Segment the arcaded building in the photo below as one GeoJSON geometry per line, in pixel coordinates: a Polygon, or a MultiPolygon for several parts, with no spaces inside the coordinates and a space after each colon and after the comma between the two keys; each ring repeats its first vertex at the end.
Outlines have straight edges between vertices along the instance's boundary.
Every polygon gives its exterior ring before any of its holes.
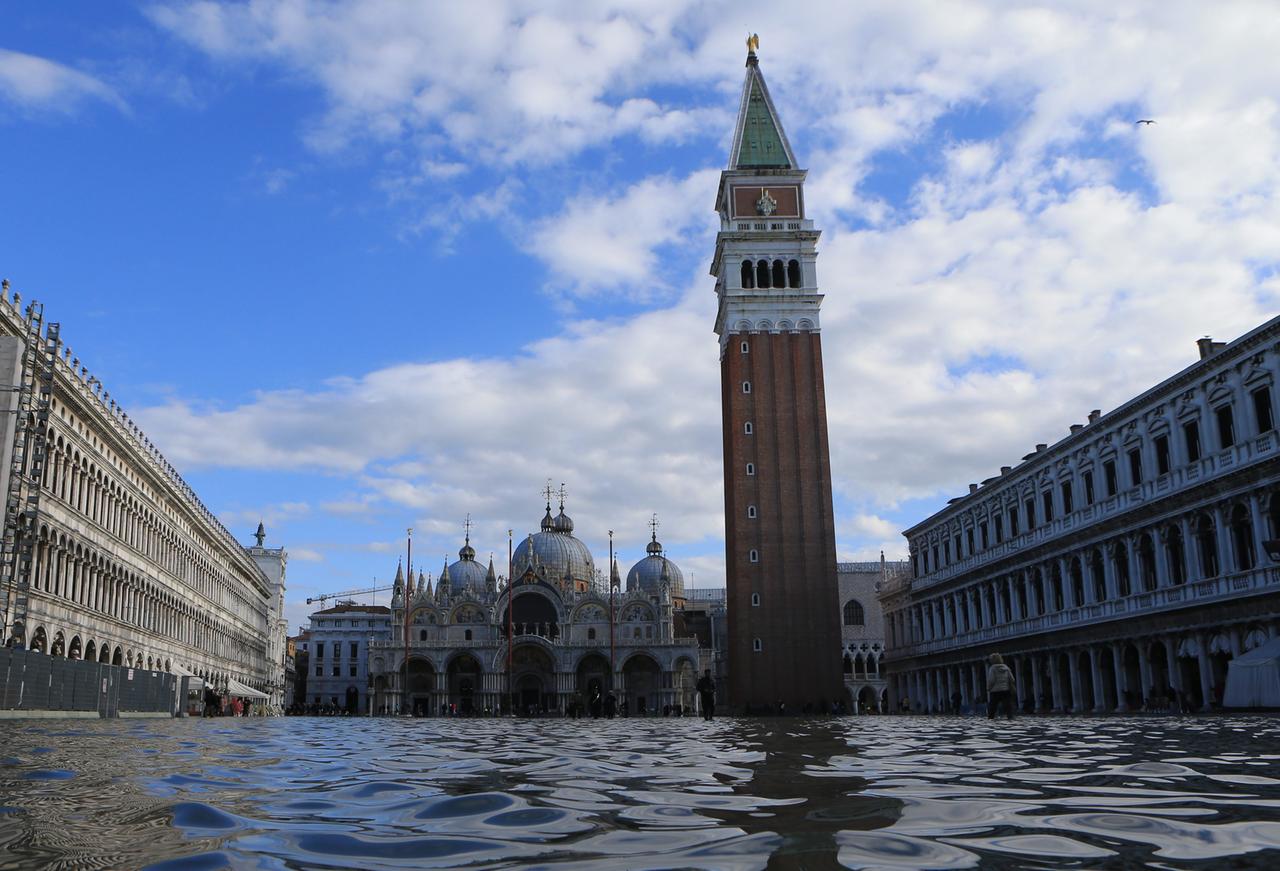
{"type": "Polygon", "coordinates": [[[1200,339],[1198,361],[1105,415],[1095,410],[1056,445],[1043,445],[906,532],[913,572],[881,589],[888,630],[887,666],[892,694],[917,710],[936,710],[957,691],[967,705],[984,699],[984,659],[999,652],[1014,669],[1020,707],[1080,712],[1127,711],[1145,705],[1208,708],[1220,700],[1230,659],[1271,639],[1280,631],[1280,574],[1271,555],[1280,552],[1280,450],[1274,406],[1280,364],[1279,317],[1226,344],[1200,339]]]}
{"type": "Polygon", "coordinates": [[[900,579],[909,573],[909,563],[905,561],[886,561],[882,553],[880,561],[842,562],[837,564],[840,604],[843,673],[847,708],[861,712],[886,711],[888,702],[887,680],[882,666],[886,645],[885,622],[878,595],[888,581],[900,579]]]}
{"type": "Polygon", "coordinates": [[[821,301],[816,272],[818,231],[806,214],[803,185],[808,171],[799,168],[760,70],[753,37],[749,42],[741,101],[727,168],[722,172],[716,202],[720,225],[712,266],[718,302],[715,326],[721,364],[729,679],[728,700],[735,710],[784,704],[792,712],[828,707],[841,697],[840,635],[833,506],[819,317],[821,301]]]}
{"type": "Polygon", "coordinates": [[[6,385],[19,385],[19,390],[7,393],[1,468],[6,496],[4,558],[0,589],[4,643],[75,659],[91,659],[130,667],[200,675],[218,687],[235,689],[234,682],[279,696],[283,689],[283,638],[278,663],[268,654],[274,609],[282,596],[283,551],[272,557],[280,564],[279,591],[237,539],[226,529],[62,340],[57,325],[43,323],[43,307],[6,294],[0,300],[0,360],[6,385]]]}
{"type": "Polygon", "coordinates": [[[574,521],[565,513],[562,495],[559,513],[553,516],[549,500],[538,531],[525,536],[514,549],[510,563],[511,583],[495,569],[493,558],[480,563],[467,533],[457,561],[444,565],[434,582],[420,573],[416,581],[398,568],[390,608],[390,639],[370,641],[371,713],[434,715],[445,711],[468,715],[511,710],[523,713],[567,713],[586,710],[594,696],[612,694],[631,716],[659,713],[676,705],[692,710],[696,705],[695,685],[700,668],[711,667],[712,657],[676,616],[685,603],[684,574],[666,555],[654,529],[644,556],[628,571],[624,588],[615,562],[606,578],[587,545],[574,535],[574,521]]]}

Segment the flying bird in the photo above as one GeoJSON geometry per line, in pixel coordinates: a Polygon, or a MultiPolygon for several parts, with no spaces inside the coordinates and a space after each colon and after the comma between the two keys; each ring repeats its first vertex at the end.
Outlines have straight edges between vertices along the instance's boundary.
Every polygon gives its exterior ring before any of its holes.
{"type": "Polygon", "coordinates": [[[1135,125],[1149,125],[1157,123],[1155,120],[1147,119],[1140,119],[1135,121],[1135,125]]]}

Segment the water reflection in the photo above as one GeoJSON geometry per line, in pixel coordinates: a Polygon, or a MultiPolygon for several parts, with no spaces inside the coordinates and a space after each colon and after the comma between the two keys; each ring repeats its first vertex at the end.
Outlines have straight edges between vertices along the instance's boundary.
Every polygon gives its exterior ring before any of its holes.
{"type": "Polygon", "coordinates": [[[400,721],[356,719],[122,721],[5,723],[0,769],[0,868],[62,867],[283,868],[525,867],[588,868],[956,868],[1207,867],[1230,860],[1233,868],[1280,866],[1280,720],[1259,717],[1234,719],[1024,719],[1009,723],[937,718],[870,718],[839,720],[400,721]]]}

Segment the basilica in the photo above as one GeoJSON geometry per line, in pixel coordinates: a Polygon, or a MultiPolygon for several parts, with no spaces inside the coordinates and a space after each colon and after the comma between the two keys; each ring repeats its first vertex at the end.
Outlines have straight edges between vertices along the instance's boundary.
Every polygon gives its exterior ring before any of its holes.
{"type": "Polygon", "coordinates": [[[574,535],[574,522],[564,510],[563,494],[558,513],[553,516],[549,497],[539,530],[526,536],[512,551],[505,575],[477,560],[468,530],[457,560],[444,566],[435,582],[398,567],[391,600],[389,637],[369,641],[369,712],[376,714],[570,713],[589,710],[593,699],[613,697],[620,711],[641,715],[677,707],[694,710],[696,675],[711,664],[712,652],[685,623],[685,584],[680,568],[665,556],[654,525],[646,555],[628,571],[624,588],[615,559],[606,577],[598,570],[591,550],[574,535]]]}

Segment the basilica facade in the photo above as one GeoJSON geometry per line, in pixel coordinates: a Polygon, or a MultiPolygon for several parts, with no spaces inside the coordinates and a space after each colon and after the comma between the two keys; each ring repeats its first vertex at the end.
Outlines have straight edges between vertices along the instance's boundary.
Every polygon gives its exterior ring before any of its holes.
{"type": "Polygon", "coordinates": [[[1230,660],[1280,634],[1280,447],[1273,402],[1280,373],[1280,317],[1229,343],[1199,340],[1199,361],[1105,415],[1096,410],[1054,446],[1044,444],[904,533],[909,543],[912,571],[883,585],[880,594],[887,620],[887,667],[892,695],[917,711],[940,710],[958,695],[962,705],[982,704],[986,657],[999,652],[1015,671],[1018,704],[1024,709],[1099,713],[1149,707],[1214,708],[1220,701],[1230,660]]]}
{"type": "Polygon", "coordinates": [[[561,506],[554,517],[549,500],[538,531],[527,535],[514,550],[505,574],[478,560],[468,533],[456,561],[445,565],[434,582],[419,572],[416,580],[398,567],[390,609],[390,639],[369,642],[370,714],[570,713],[589,710],[592,698],[612,696],[631,716],[651,714],[679,705],[691,711],[695,706],[695,683],[703,667],[711,667],[712,653],[685,629],[681,613],[685,600],[684,580],[679,567],[665,556],[654,529],[644,557],[630,569],[623,584],[615,561],[604,576],[588,546],[574,535],[574,523],[561,506]]]}

